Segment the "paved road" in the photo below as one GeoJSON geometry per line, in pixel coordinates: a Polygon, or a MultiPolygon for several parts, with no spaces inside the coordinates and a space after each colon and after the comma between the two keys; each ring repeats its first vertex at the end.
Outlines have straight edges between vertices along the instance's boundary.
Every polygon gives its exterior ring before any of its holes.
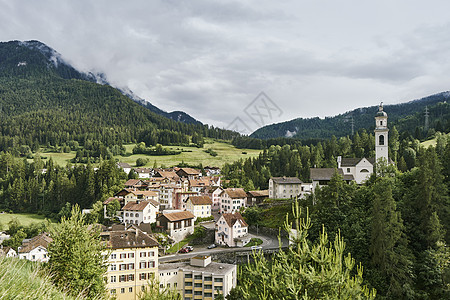
{"type": "MultiPolygon", "coordinates": [[[[187,253],[178,253],[159,257],[159,262],[163,263],[164,262],[168,262],[186,259],[189,259],[197,255],[210,255],[216,252],[237,252],[251,250],[247,247],[239,248],[234,248],[218,247],[211,249],[206,249],[207,245],[194,246],[194,251],[187,253]]],[[[277,238],[259,235],[249,234],[250,238],[259,238],[264,242],[260,245],[265,249],[276,249],[280,246],[277,238]]],[[[283,245],[287,245],[287,241],[283,241],[283,245]]]]}

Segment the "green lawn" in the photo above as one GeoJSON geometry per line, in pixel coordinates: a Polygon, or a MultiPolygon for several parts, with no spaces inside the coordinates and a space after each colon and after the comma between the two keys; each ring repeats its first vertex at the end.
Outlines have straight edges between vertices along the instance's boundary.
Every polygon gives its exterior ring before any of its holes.
{"type": "MultiPolygon", "coordinates": [[[[26,213],[20,214],[0,213],[0,227],[3,226],[3,227],[7,226],[8,222],[9,222],[15,217],[18,219],[21,225],[27,226],[33,223],[39,223],[44,221],[45,217],[41,215],[33,214],[24,214],[26,213]]],[[[2,228],[5,229],[7,228],[2,228]]]]}
{"type": "Polygon", "coordinates": [[[257,246],[262,244],[264,242],[261,239],[257,238],[252,238],[249,243],[244,246],[246,247],[257,246]]]}
{"type": "MultiPolygon", "coordinates": [[[[150,156],[141,154],[133,155],[126,157],[120,156],[116,156],[120,162],[125,162],[133,166],[138,158],[146,158],[149,160],[145,167],[153,167],[155,160],[158,167],[164,166],[167,167],[171,167],[183,162],[192,165],[199,165],[200,163],[204,166],[214,166],[221,167],[226,163],[235,161],[242,158],[253,157],[259,156],[260,150],[246,149],[238,149],[229,143],[207,140],[203,148],[171,146],[172,147],[163,147],[175,150],[180,150],[191,151],[193,152],[183,152],[177,155],[157,156],[150,156]],[[219,154],[214,157],[203,151],[210,148],[219,154]],[[247,154],[243,154],[244,151],[247,154]]],[[[125,145],[127,152],[131,153],[133,148],[136,145],[125,145]]]]}
{"type": "MultiPolygon", "coordinates": [[[[428,148],[430,146],[436,146],[437,138],[436,136],[434,139],[433,137],[433,139],[422,142],[421,145],[425,147],[426,148],[428,148]]],[[[447,136],[447,138],[450,138],[450,133],[446,134],[447,136]]]]}
{"type": "MultiPolygon", "coordinates": [[[[171,167],[183,162],[184,162],[190,165],[199,165],[200,163],[204,166],[213,166],[222,167],[225,163],[235,161],[242,158],[254,157],[258,156],[261,150],[245,149],[238,149],[229,143],[221,141],[217,141],[210,139],[205,139],[206,142],[203,148],[174,146],[164,146],[164,148],[178,150],[191,151],[189,152],[183,152],[177,155],[157,156],[151,156],[140,154],[125,156],[114,156],[121,162],[129,163],[134,168],[137,158],[146,158],[149,160],[145,167],[153,167],[155,160],[158,167],[171,167]],[[210,148],[219,154],[214,157],[203,151],[210,148]]],[[[41,152],[41,156],[47,158],[45,161],[52,158],[55,163],[62,166],[67,164],[76,154],[75,150],[68,153],[41,152]]],[[[131,154],[135,144],[124,145],[127,153],[131,154]]],[[[28,162],[32,162],[31,158],[28,162]]]]}

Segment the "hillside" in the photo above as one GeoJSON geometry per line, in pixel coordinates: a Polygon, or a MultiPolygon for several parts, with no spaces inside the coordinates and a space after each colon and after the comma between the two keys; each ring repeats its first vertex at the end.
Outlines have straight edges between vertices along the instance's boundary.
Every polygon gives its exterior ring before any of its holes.
{"type": "Polygon", "coordinates": [[[149,145],[158,143],[165,144],[180,144],[189,143],[189,136],[194,133],[215,138],[230,139],[237,133],[213,128],[206,125],[177,122],[145,109],[113,87],[96,83],[102,80],[100,75],[80,73],[70,66],[63,63],[56,52],[39,42],[14,42],[0,43],[0,150],[13,150],[21,152],[20,146],[26,145],[34,150],[38,149],[39,145],[56,146],[76,142],[82,145],[100,143],[107,147],[129,143],[143,141],[149,145]]]}
{"type": "MultiPolygon", "coordinates": [[[[369,130],[374,129],[374,116],[379,106],[377,106],[359,108],[333,117],[328,117],[321,119],[317,117],[308,119],[300,118],[280,123],[265,126],[252,133],[250,137],[264,139],[284,137],[292,137],[302,139],[325,139],[329,138],[333,135],[337,137],[351,135],[352,131],[352,120],[353,118],[355,132],[362,128],[369,130]]],[[[449,131],[450,105],[446,102],[450,97],[450,92],[443,92],[417,100],[395,105],[384,105],[384,110],[388,113],[390,126],[396,125],[399,131],[405,131],[415,135],[417,129],[422,132],[425,121],[424,116],[425,106],[427,106],[430,113],[430,127],[440,131],[445,130],[449,131]]]]}

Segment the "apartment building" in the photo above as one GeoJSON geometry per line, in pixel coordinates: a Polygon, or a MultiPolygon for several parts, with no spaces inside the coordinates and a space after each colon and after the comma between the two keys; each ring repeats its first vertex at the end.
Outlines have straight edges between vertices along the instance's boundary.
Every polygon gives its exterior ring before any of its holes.
{"type": "Polygon", "coordinates": [[[192,300],[196,299],[213,300],[220,294],[226,297],[232,288],[236,286],[237,273],[237,269],[236,265],[213,262],[211,260],[211,256],[195,256],[188,262],[160,264],[159,269],[159,274],[160,288],[176,289],[179,292],[184,300],[192,300]]]}
{"type": "Polygon", "coordinates": [[[139,293],[143,290],[148,283],[148,280],[156,277],[158,270],[158,242],[152,237],[133,225],[127,225],[124,230],[110,231],[105,231],[101,233],[102,240],[106,243],[108,250],[105,255],[109,254],[108,260],[107,281],[107,288],[111,296],[115,296],[119,300],[138,299],[139,293]]]}

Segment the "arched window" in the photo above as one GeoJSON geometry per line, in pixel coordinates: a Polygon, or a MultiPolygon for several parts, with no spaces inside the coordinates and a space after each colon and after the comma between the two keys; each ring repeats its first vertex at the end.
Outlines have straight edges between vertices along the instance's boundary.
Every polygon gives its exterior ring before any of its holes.
{"type": "Polygon", "coordinates": [[[369,173],[369,170],[365,169],[363,169],[359,172],[364,173],[369,173]]]}
{"type": "Polygon", "coordinates": [[[384,145],[385,142],[384,135],[380,135],[379,138],[379,145],[384,145]]]}

